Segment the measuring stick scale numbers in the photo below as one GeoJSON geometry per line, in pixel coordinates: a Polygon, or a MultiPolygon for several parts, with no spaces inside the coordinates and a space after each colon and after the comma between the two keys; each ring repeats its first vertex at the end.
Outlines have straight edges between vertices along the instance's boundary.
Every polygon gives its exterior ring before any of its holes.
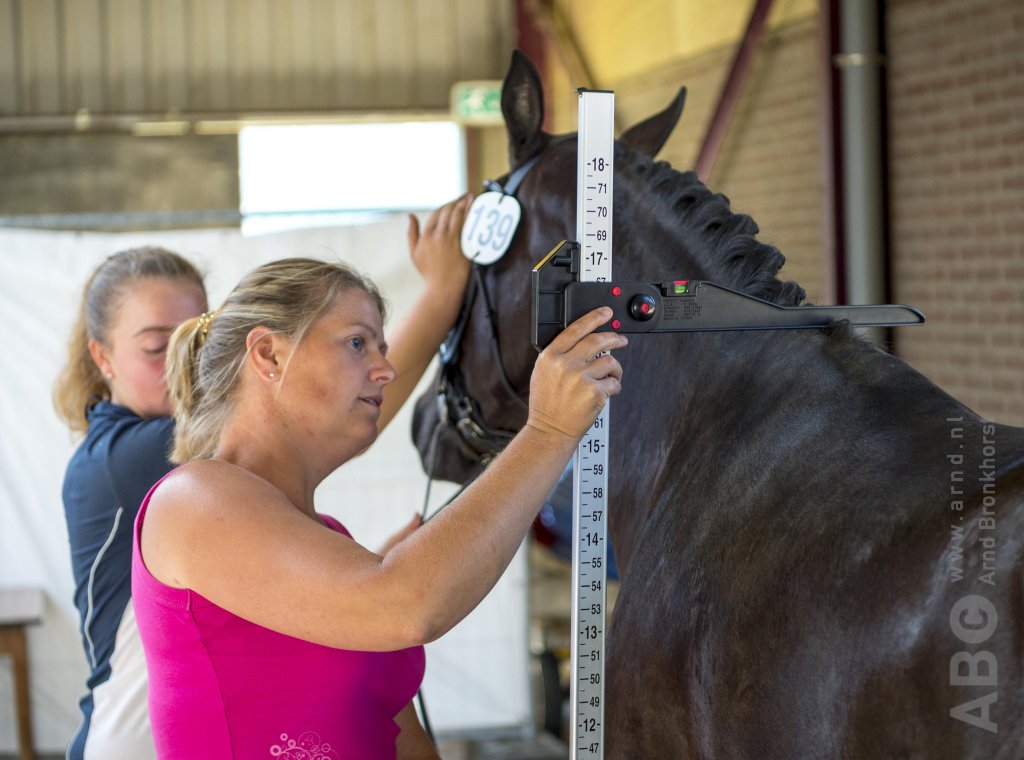
{"type": "MultiPolygon", "coordinates": [[[[581,441],[574,458],[573,581],[572,639],[570,696],[573,712],[574,738],[570,749],[573,760],[601,760],[604,756],[604,675],[606,583],[609,409],[608,404],[581,441]]],[[[577,238],[580,244],[580,280],[608,282],[612,277],[614,94],[606,91],[579,90],[579,141],[577,171],[577,238]]]]}
{"type": "Polygon", "coordinates": [[[572,758],[603,758],[604,661],[607,567],[607,427],[608,411],[606,407],[583,439],[574,459],[573,626],[572,672],[573,682],[571,691],[576,739],[573,746],[572,758]]]}

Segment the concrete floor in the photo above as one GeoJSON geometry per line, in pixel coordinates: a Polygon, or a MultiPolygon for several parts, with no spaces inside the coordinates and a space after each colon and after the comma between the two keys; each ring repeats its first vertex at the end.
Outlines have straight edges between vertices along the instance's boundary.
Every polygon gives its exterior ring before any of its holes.
{"type": "Polygon", "coordinates": [[[447,740],[439,742],[439,752],[443,760],[564,760],[569,757],[568,747],[560,741],[548,734],[542,734],[534,739],[447,740]]]}
{"type": "MultiPolygon", "coordinates": [[[[571,575],[570,566],[531,541],[529,557],[529,604],[531,616],[531,649],[535,655],[544,650],[554,652],[559,661],[563,686],[567,682],[570,639],[571,575]]],[[[439,743],[439,750],[443,760],[566,760],[569,756],[568,746],[565,742],[543,731],[542,722],[544,695],[539,676],[539,665],[534,657],[534,704],[537,717],[535,728],[536,737],[531,739],[464,739],[450,738],[439,743]]],[[[609,607],[613,606],[617,592],[617,584],[609,584],[609,607]]],[[[563,716],[567,706],[563,704],[563,716]]]]}
{"type": "MultiPolygon", "coordinates": [[[[443,760],[566,760],[569,755],[567,746],[547,733],[533,739],[479,739],[475,740],[457,739],[443,740],[439,742],[439,754],[443,760]]],[[[36,754],[36,760],[63,760],[64,755],[36,754]]],[[[18,756],[0,753],[0,760],[19,760],[18,756]]]]}

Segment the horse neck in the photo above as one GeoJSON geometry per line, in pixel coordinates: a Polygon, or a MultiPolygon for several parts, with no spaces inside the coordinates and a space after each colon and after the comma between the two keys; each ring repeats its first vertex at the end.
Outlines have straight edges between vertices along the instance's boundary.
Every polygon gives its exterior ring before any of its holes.
{"type": "MultiPolygon", "coordinates": [[[[614,400],[611,417],[610,526],[621,565],[627,567],[631,553],[644,542],[645,530],[678,529],[679,521],[655,519],[657,510],[684,509],[689,519],[710,525],[708,510],[722,510],[737,518],[745,510],[795,507],[794,498],[825,500],[845,482],[852,482],[858,490],[856,504],[892,505],[900,483],[891,473],[915,472],[913,489],[899,495],[907,505],[928,498],[939,504],[949,477],[946,456],[952,420],[979,427],[981,419],[900,360],[851,335],[846,325],[827,329],[632,336],[630,348],[617,354],[624,365],[623,393],[614,400]]],[[[615,278],[624,282],[703,278],[741,291],[752,285],[784,303],[798,301],[802,292],[794,283],[782,284],[773,275],[781,263],[776,251],[762,247],[743,260],[754,225],[748,219],[729,215],[727,199],[715,195],[711,205],[701,206],[702,189],[692,176],[672,175],[662,166],[640,163],[616,176],[615,278]],[[722,245],[709,238],[722,235],[739,245],[722,245]]],[[[1024,450],[1024,430],[1008,429],[999,434],[1013,441],[1007,449],[1024,450]]]]}
{"type": "Polygon", "coordinates": [[[628,566],[630,554],[644,542],[645,529],[662,530],[683,520],[705,522],[708,510],[731,510],[737,519],[745,510],[763,508],[767,502],[784,509],[791,494],[807,494],[811,470],[822,496],[853,473],[862,473],[857,487],[882,489],[872,498],[879,504],[891,503],[892,480],[878,474],[934,468],[932,483],[942,484],[947,461],[929,447],[948,440],[949,419],[979,420],[974,414],[899,360],[848,334],[845,326],[829,330],[813,330],[637,335],[620,357],[624,367],[623,393],[613,401],[610,524],[621,565],[628,566]],[[684,509],[687,515],[661,520],[657,510],[684,509]],[[629,478],[616,479],[615,473],[629,473],[629,478]],[[663,498],[667,489],[674,498],[663,498]]]}
{"type": "MultiPolygon", "coordinates": [[[[612,501],[629,507],[609,510],[617,554],[625,565],[662,482],[672,474],[664,472],[671,449],[688,436],[721,452],[715,436],[728,420],[729,429],[749,430],[773,414],[762,401],[776,394],[777,378],[753,373],[760,356],[771,352],[769,345],[786,343],[790,350],[808,351],[813,342],[804,338],[796,343],[779,333],[759,333],[755,339],[740,333],[634,335],[630,348],[620,356],[626,370],[623,394],[614,401],[611,424],[614,441],[612,472],[630,473],[630,478],[610,481],[612,501]],[[725,390],[734,388],[731,398],[725,390]]],[[[652,164],[627,151],[615,177],[615,279],[622,281],[708,280],[730,287],[737,287],[723,265],[717,263],[705,226],[728,210],[728,202],[720,196],[702,201],[681,201],[680,188],[692,188],[691,197],[705,199],[710,193],[691,175],[682,175],[661,164],[652,164]]]]}

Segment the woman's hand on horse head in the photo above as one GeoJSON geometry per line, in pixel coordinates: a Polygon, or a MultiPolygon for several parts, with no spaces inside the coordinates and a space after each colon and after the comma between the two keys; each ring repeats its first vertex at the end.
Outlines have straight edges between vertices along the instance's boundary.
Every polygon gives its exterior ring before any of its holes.
{"type": "Polygon", "coordinates": [[[468,193],[433,211],[421,229],[417,218],[410,213],[407,236],[410,253],[413,263],[431,289],[440,297],[461,300],[472,264],[461,253],[461,231],[474,196],[468,193]]]}
{"type": "Polygon", "coordinates": [[[611,332],[593,332],[608,321],[613,313],[606,306],[590,312],[569,325],[538,357],[531,380],[528,425],[546,432],[554,432],[579,440],[593,423],[609,398],[621,390],[622,366],[606,351],[627,346],[626,336],[611,332]]]}

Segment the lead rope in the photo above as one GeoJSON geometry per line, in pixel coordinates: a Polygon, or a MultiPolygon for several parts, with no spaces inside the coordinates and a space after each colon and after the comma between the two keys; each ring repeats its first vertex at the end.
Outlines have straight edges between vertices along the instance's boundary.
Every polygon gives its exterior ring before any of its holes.
{"type": "Polygon", "coordinates": [[[439,435],[442,429],[442,425],[437,425],[432,435],[430,446],[430,453],[428,469],[428,479],[422,508],[420,513],[421,525],[425,523],[434,517],[447,507],[466,490],[472,479],[470,479],[457,490],[456,493],[447,500],[431,514],[428,517],[429,502],[432,483],[434,479],[434,470],[436,459],[436,446],[439,435]]]}
{"type": "MultiPolygon", "coordinates": [[[[435,463],[437,439],[442,428],[439,424],[432,435],[430,446],[430,461],[428,471],[428,478],[423,506],[420,516],[422,526],[428,520],[427,513],[435,463]]],[[[418,704],[421,721],[425,733],[432,746],[437,747],[437,742],[430,723],[426,707],[422,686],[417,690],[416,699],[418,704]]]]}
{"type": "Polygon", "coordinates": [[[431,726],[424,699],[422,687],[417,692],[416,698],[419,707],[422,725],[427,736],[430,742],[436,749],[437,745],[436,739],[431,726]]]}
{"type": "MultiPolygon", "coordinates": [[[[436,426],[431,438],[427,485],[422,509],[420,514],[421,526],[434,517],[450,504],[464,491],[470,481],[464,485],[449,499],[431,515],[427,516],[435,463],[438,437],[442,429],[441,425],[436,426]]],[[[416,698],[419,708],[422,725],[430,743],[437,749],[436,737],[433,732],[426,706],[422,685],[417,691],[416,698]]]]}

